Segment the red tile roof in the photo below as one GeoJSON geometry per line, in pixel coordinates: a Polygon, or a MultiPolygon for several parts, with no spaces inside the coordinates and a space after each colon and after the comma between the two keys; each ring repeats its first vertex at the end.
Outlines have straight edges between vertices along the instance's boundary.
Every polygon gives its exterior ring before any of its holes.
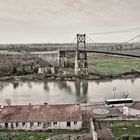
{"type": "Polygon", "coordinates": [[[0,117],[0,122],[52,122],[69,121],[82,121],[82,114],[80,109],[80,105],[76,104],[61,104],[57,105],[29,105],[11,106],[5,106],[2,111],[0,117]]]}

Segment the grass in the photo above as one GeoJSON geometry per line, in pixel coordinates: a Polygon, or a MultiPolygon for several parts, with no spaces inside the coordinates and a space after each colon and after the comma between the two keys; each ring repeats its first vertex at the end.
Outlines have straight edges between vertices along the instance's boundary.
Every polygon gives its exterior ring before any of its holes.
{"type": "Polygon", "coordinates": [[[122,135],[128,134],[130,138],[130,140],[132,140],[132,136],[135,135],[140,135],[140,121],[117,121],[110,123],[110,125],[109,125],[112,130],[112,131],[117,139],[117,137],[120,138],[121,138],[122,135]]]}
{"type": "MultiPolygon", "coordinates": [[[[27,140],[32,137],[34,139],[32,140],[37,140],[41,138],[43,139],[47,139],[46,138],[51,136],[58,135],[58,133],[48,132],[0,132],[0,140],[27,140]]],[[[59,134],[61,134],[60,132],[59,134]]]]}
{"type": "Polygon", "coordinates": [[[89,73],[93,74],[97,74],[103,76],[117,76],[125,73],[132,72],[140,72],[140,59],[138,58],[134,58],[120,57],[116,57],[104,55],[91,55],[89,56],[88,57],[88,61],[89,73]]]}
{"type": "MultiPolygon", "coordinates": [[[[111,76],[113,77],[118,76],[122,74],[129,73],[140,72],[140,58],[133,58],[113,56],[100,54],[93,54],[91,55],[92,54],[88,55],[88,70],[89,74],[96,74],[102,76],[111,76]]],[[[74,63],[74,58],[72,58],[68,61],[71,63],[74,63]]]]}
{"type": "Polygon", "coordinates": [[[0,131],[0,140],[30,140],[28,139],[35,140],[47,140],[45,139],[53,136],[59,136],[65,134],[76,134],[74,135],[88,133],[89,130],[87,129],[82,129],[78,131],[74,130],[76,131],[72,130],[74,131],[54,131],[48,132],[50,131],[42,132],[43,131],[39,132],[23,131],[0,131]]]}

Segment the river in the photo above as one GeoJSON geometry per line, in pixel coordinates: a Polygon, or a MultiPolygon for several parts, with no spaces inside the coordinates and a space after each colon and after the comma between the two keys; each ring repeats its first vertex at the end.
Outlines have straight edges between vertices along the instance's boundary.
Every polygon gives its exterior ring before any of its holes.
{"type": "Polygon", "coordinates": [[[139,100],[140,102],[140,78],[136,79],[126,79],[128,80],[121,79],[106,81],[63,81],[33,82],[4,82],[0,82],[0,104],[3,105],[10,104],[14,105],[19,104],[27,104],[31,103],[32,104],[43,104],[44,102],[53,103],[83,103],[81,102],[93,103],[102,102],[109,98],[115,98],[113,97],[119,98],[128,95],[135,100],[139,100]]]}

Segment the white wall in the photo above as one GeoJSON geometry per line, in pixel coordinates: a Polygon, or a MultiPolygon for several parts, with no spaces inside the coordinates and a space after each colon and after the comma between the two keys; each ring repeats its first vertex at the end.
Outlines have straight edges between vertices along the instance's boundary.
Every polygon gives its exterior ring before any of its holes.
{"type": "Polygon", "coordinates": [[[129,115],[132,116],[139,116],[140,114],[140,110],[135,109],[126,107],[124,107],[123,110],[123,114],[129,116],[129,115]]]}
{"type": "Polygon", "coordinates": [[[128,117],[128,107],[124,106],[123,109],[123,115],[127,115],[128,117]]]}
{"type": "MultiPolygon", "coordinates": [[[[55,129],[64,129],[73,130],[77,130],[81,128],[82,128],[82,121],[77,121],[77,123],[75,126],[74,122],[71,122],[71,126],[69,127],[67,127],[67,122],[57,122],[56,126],[55,124],[54,126],[53,122],[51,122],[51,126],[46,126],[48,127],[44,128],[44,123],[41,123],[39,126],[37,122],[34,122],[34,123],[33,127],[31,127],[29,122],[26,122],[24,126],[23,125],[22,123],[18,123],[18,127],[16,127],[16,123],[13,123],[13,127],[15,128],[11,128],[11,123],[8,123],[8,129],[23,130],[40,130],[55,129]]],[[[0,123],[0,129],[5,129],[5,123],[0,123]]]]}

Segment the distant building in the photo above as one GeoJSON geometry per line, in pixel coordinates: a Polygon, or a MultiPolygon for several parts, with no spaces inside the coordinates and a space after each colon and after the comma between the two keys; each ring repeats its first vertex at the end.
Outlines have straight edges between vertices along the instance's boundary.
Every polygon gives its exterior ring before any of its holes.
{"type": "Polygon", "coordinates": [[[38,68],[38,73],[41,74],[47,73],[54,74],[55,74],[55,70],[54,67],[49,67],[43,66],[38,68]]]}
{"type": "Polygon", "coordinates": [[[43,73],[41,74],[45,73],[48,73],[50,70],[50,68],[46,67],[39,67],[38,69],[38,73],[40,74],[43,73]]]}
{"type": "Polygon", "coordinates": [[[123,114],[127,116],[140,116],[140,103],[134,103],[128,106],[124,106],[123,109],[123,114]]]}
{"type": "Polygon", "coordinates": [[[81,111],[80,106],[79,104],[69,104],[51,105],[45,104],[43,105],[29,105],[9,106],[4,106],[0,113],[0,129],[20,130],[42,130],[59,129],[79,130],[82,126],[82,115],[81,111]]]}

